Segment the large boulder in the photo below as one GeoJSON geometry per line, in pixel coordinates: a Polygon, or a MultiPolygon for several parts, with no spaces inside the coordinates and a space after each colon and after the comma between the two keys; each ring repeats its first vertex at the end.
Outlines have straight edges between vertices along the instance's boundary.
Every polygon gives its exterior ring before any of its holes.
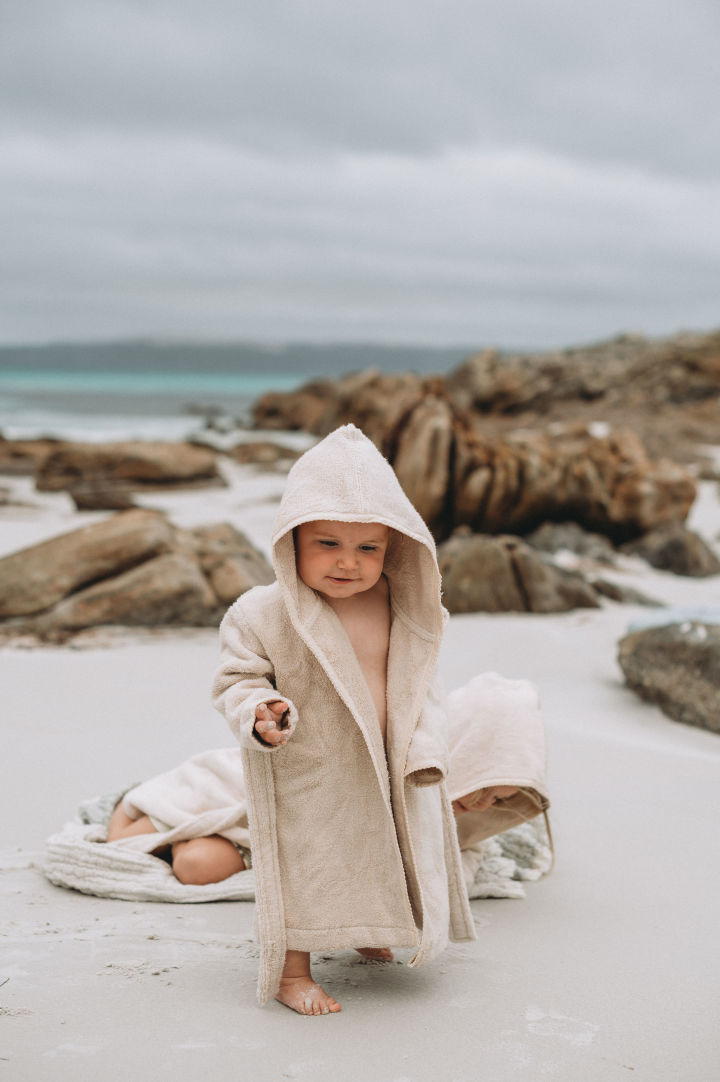
{"type": "Polygon", "coordinates": [[[720,626],[692,621],[682,623],[636,631],[624,637],[619,644],[618,660],[629,687],[643,698],[655,703],[674,720],[720,733],[720,626]]]}
{"type": "Polygon", "coordinates": [[[424,381],[411,373],[383,374],[374,368],[358,373],[352,373],[334,381],[322,380],[314,381],[293,392],[271,392],[260,397],[253,406],[253,425],[260,429],[302,430],[323,437],[340,425],[350,422],[355,424],[386,453],[395,429],[405,415],[432,386],[432,381],[424,381]]]}
{"type": "Polygon", "coordinates": [[[11,440],[0,435],[0,473],[15,475],[34,475],[49,455],[53,451],[60,445],[60,441],[46,438],[34,439],[23,439],[11,440]]]}
{"type": "Polygon", "coordinates": [[[446,386],[453,399],[460,407],[511,414],[531,410],[536,413],[548,411],[551,405],[560,401],[584,403],[599,400],[636,404],[693,403],[720,395],[720,332],[705,335],[682,334],[665,340],[648,340],[641,335],[627,334],[593,345],[533,354],[503,354],[496,350],[486,350],[471,356],[446,377],[446,386]]]}
{"type": "Polygon", "coordinates": [[[667,460],[651,461],[632,432],[623,430],[599,437],[582,428],[552,435],[544,432],[520,432],[501,441],[463,432],[458,433],[454,450],[454,525],[467,524],[475,532],[499,532],[509,529],[522,534],[549,520],[574,520],[587,529],[619,541],[635,537],[664,522],[684,520],[697,492],[692,478],[685,469],[667,460]]]}
{"type": "Polygon", "coordinates": [[[443,584],[443,602],[451,613],[486,612],[534,612],[539,613],[562,612],[581,607],[600,607],[596,593],[580,575],[557,568],[546,562],[518,537],[471,535],[459,532],[438,547],[438,558],[443,584]]]}
{"type": "Polygon", "coordinates": [[[536,550],[552,554],[564,551],[600,564],[614,565],[616,561],[616,551],[607,538],[602,535],[585,530],[575,522],[546,522],[526,536],[525,540],[536,550]]]}
{"type": "Polygon", "coordinates": [[[477,533],[527,533],[547,521],[571,521],[619,542],[634,538],[663,523],[684,520],[697,492],[688,470],[668,460],[652,460],[630,428],[602,434],[586,426],[534,430],[520,429],[501,436],[486,433],[486,414],[463,411],[438,377],[388,376],[367,372],[335,382],[317,383],[282,397],[266,396],[255,405],[255,424],[302,428],[321,436],[342,423],[353,422],[366,433],[390,460],[403,487],[439,541],[448,537],[456,526],[467,525],[477,533]]]}
{"type": "Polygon", "coordinates": [[[623,546],[623,551],[629,554],[639,556],[656,568],[691,577],[707,577],[720,573],[720,560],[702,538],[696,533],[678,522],[669,522],[650,531],[634,541],[628,542],[623,546]]]}
{"type": "Polygon", "coordinates": [[[214,525],[180,532],[179,542],[182,551],[197,561],[219,600],[226,606],[253,586],[268,584],[274,580],[274,572],[267,558],[251,544],[247,537],[228,523],[219,523],[214,525]]]}
{"type": "Polygon", "coordinates": [[[36,485],[39,491],[68,490],[80,484],[115,483],[130,484],[141,487],[170,485],[175,486],[203,483],[223,483],[217,469],[217,456],[215,450],[186,443],[136,441],[99,444],[85,443],[66,443],[59,446],[46,457],[36,476],[36,485]]]}
{"type": "Polygon", "coordinates": [[[436,536],[441,536],[446,532],[447,504],[452,484],[453,417],[447,402],[437,397],[427,397],[420,401],[407,417],[407,421],[398,435],[393,464],[396,473],[407,496],[436,536]]]}
{"type": "Polygon", "coordinates": [[[174,544],[174,531],[163,515],[157,512],[137,509],[121,513],[101,522],[81,528],[11,554],[0,559],[0,618],[29,615],[47,609],[71,593],[88,584],[120,573],[142,562],[169,551],[174,544]]]}
{"type": "Polygon", "coordinates": [[[66,598],[36,620],[35,630],[41,634],[62,631],[74,631],[100,625],[141,626],[207,626],[216,623],[222,614],[216,596],[196,563],[180,553],[169,553],[147,561],[132,569],[99,582],[66,598]]]}
{"type": "Polygon", "coordinates": [[[31,632],[46,637],[62,636],[87,627],[111,624],[127,626],[216,626],[230,603],[253,586],[271,582],[274,576],[269,562],[240,531],[226,523],[189,530],[176,529],[157,511],[131,510],[0,559],[0,619],[11,633],[31,632]]]}

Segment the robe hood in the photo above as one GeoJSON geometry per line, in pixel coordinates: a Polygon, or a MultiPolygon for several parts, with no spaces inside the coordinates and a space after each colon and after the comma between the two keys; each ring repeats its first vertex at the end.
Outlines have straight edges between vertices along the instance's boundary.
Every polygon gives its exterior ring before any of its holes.
{"type": "Polygon", "coordinates": [[[552,843],[546,814],[549,804],[546,776],[546,750],[544,725],[537,688],[527,679],[510,680],[492,671],[477,676],[447,696],[448,730],[450,761],[447,782],[450,799],[455,800],[483,788],[502,785],[514,786],[520,791],[513,796],[500,799],[484,812],[464,812],[456,822],[462,849],[540,814],[544,815],[551,847],[552,843]]]}
{"type": "Polygon", "coordinates": [[[391,466],[374,445],[356,426],[349,424],[338,428],[301,456],[290,471],[275,523],[272,538],[272,560],[276,576],[285,600],[292,614],[296,615],[312,606],[313,591],[303,584],[296,573],[293,529],[303,523],[322,520],[341,522],[382,523],[392,530],[383,570],[390,584],[393,609],[401,611],[429,638],[439,641],[444,625],[445,615],[440,599],[441,583],[433,538],[427,526],[404,492],[391,466]]]}

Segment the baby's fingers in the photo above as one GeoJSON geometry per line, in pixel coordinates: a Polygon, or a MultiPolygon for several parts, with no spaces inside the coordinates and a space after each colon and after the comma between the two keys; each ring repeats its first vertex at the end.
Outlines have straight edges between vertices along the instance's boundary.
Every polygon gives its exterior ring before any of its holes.
{"type": "Polygon", "coordinates": [[[261,704],[256,708],[254,729],[263,741],[274,746],[287,743],[287,738],[280,728],[279,721],[268,708],[265,704],[261,704]]]}

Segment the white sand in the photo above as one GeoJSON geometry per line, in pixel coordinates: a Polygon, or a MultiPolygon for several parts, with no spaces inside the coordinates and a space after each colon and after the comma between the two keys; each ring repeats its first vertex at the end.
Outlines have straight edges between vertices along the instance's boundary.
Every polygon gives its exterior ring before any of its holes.
{"type": "MultiPolygon", "coordinates": [[[[45,838],[71,816],[79,800],[144,778],[203,748],[231,743],[225,724],[208,703],[208,687],[216,660],[216,634],[208,631],[89,635],[73,649],[0,649],[5,765],[1,792],[3,945],[0,975],[0,1077],[19,1082],[123,1082],[156,1078],[180,1082],[295,1079],[316,1082],[475,1082],[487,1080],[710,1082],[716,1078],[720,1056],[718,1017],[720,959],[718,810],[720,787],[720,737],[674,723],[625,689],[615,662],[616,642],[639,609],[609,604],[602,610],[555,616],[470,616],[452,618],[441,664],[450,687],[483,669],[534,679],[541,689],[550,734],[552,815],[558,853],[557,869],[547,881],[529,885],[526,901],[474,901],[479,941],[454,948],[424,970],[367,965],[347,952],[318,962],[315,973],[344,1004],[339,1016],[305,1019],[276,1004],[260,1009],[254,1001],[256,962],[250,903],[218,903],[196,906],[132,903],[92,898],[50,886],[36,868],[45,838]]],[[[144,503],[168,508],[182,526],[230,518],[265,547],[282,479],[235,468],[232,489],[145,498],[144,503]]],[[[2,511],[0,551],[5,552],[99,516],[76,516],[64,496],[38,496],[25,486],[34,509],[2,511]]],[[[720,605],[720,578],[693,582],[654,572],[635,560],[614,576],[670,603],[720,605]]],[[[706,485],[692,523],[710,539],[720,533],[720,507],[715,486],[706,485]]]]}

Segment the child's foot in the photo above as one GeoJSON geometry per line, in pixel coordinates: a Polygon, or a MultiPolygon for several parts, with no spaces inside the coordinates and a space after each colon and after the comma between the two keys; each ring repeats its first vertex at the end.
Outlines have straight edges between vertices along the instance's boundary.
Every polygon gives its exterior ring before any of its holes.
{"type": "Polygon", "coordinates": [[[363,948],[356,948],[357,952],[367,959],[382,962],[390,962],[394,960],[394,955],[391,949],[383,947],[379,948],[369,947],[363,948]]]}
{"type": "Polygon", "coordinates": [[[308,976],[281,977],[279,990],[275,997],[280,1002],[303,1015],[319,1015],[339,1012],[342,1007],[308,976]]]}

